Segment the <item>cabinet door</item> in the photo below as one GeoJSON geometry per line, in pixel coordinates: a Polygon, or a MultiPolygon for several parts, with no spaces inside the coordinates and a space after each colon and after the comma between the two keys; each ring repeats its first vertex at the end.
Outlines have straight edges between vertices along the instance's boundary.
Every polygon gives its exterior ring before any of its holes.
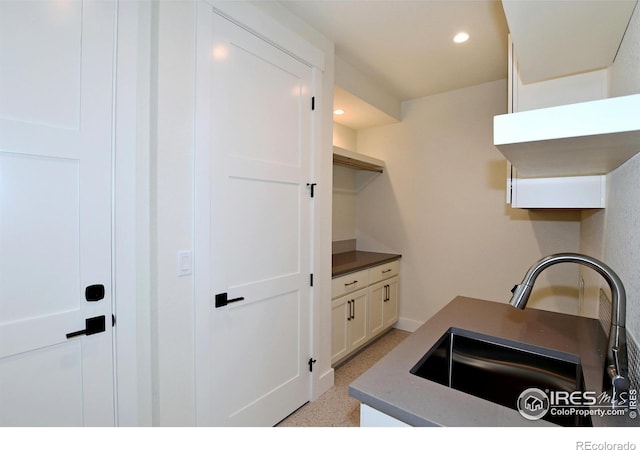
{"type": "Polygon", "coordinates": [[[399,279],[397,276],[386,281],[386,299],[383,300],[383,328],[388,328],[397,322],[398,318],[398,293],[399,279]]]}
{"type": "Polygon", "coordinates": [[[354,350],[367,342],[369,336],[367,332],[367,290],[362,290],[354,295],[350,296],[351,308],[351,314],[348,327],[350,350],[354,350]]]}
{"type": "Polygon", "coordinates": [[[347,320],[350,316],[349,304],[350,298],[346,297],[342,297],[333,301],[332,304],[332,356],[331,360],[332,364],[347,355],[349,350],[348,337],[348,324],[351,322],[347,320]]]}
{"type": "Polygon", "coordinates": [[[384,328],[383,315],[383,307],[386,296],[387,288],[387,282],[383,281],[370,286],[369,291],[369,321],[368,325],[369,329],[369,336],[373,336],[381,332],[384,328]]]}

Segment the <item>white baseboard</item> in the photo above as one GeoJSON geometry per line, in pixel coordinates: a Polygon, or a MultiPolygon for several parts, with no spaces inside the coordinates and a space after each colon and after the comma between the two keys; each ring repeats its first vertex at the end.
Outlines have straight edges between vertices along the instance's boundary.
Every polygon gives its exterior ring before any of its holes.
{"type": "Polygon", "coordinates": [[[334,384],[334,370],[335,369],[331,368],[319,376],[316,382],[314,382],[312,393],[312,398],[309,400],[313,401],[317,400],[322,394],[331,388],[334,384]]]}
{"type": "Polygon", "coordinates": [[[416,320],[405,318],[400,317],[397,322],[394,326],[394,328],[405,331],[412,332],[416,331],[416,330],[425,323],[416,320]]]}

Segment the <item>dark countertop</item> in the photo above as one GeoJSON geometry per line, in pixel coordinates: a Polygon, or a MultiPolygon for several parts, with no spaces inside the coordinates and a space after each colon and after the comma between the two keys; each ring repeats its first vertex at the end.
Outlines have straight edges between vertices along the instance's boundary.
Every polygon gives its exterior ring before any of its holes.
{"type": "Polygon", "coordinates": [[[362,251],[351,251],[332,255],[332,277],[336,277],[395,260],[401,258],[401,255],[397,254],[392,254],[372,252],[362,251]]]}
{"type": "MultiPolygon", "coordinates": [[[[581,359],[587,391],[601,392],[604,355],[606,351],[606,337],[598,321],[593,319],[533,309],[518,310],[507,304],[464,297],[456,297],[447,305],[370,369],[352,383],[349,388],[350,395],[373,408],[399,420],[414,426],[481,426],[488,427],[511,426],[556,426],[543,420],[528,420],[522,417],[519,412],[447,387],[411,374],[410,370],[450,327],[455,327],[576,355],[581,359]]],[[[592,415],[593,426],[640,426],[640,419],[632,420],[627,415],[620,417],[600,417],[592,415]]]]}

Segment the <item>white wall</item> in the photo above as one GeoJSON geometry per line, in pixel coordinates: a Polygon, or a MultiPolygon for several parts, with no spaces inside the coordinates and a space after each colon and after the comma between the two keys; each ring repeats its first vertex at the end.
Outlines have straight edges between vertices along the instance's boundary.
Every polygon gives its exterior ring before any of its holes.
{"type": "Polygon", "coordinates": [[[357,135],[356,131],[348,127],[335,122],[333,124],[333,145],[341,148],[353,151],[357,151],[357,135]]]}
{"type": "MultiPolygon", "coordinates": [[[[407,323],[424,322],[458,294],[504,302],[510,298],[510,289],[521,280],[528,268],[541,257],[560,251],[577,251],[579,247],[579,213],[546,211],[534,212],[512,209],[505,202],[506,160],[493,145],[493,115],[506,113],[507,105],[507,82],[503,80],[404,102],[402,123],[358,131],[358,151],[385,160],[387,169],[358,195],[357,221],[359,249],[401,253],[400,317],[407,323]]],[[[538,281],[529,305],[534,307],[577,313],[577,267],[559,265],[548,269],[538,281]]]]}
{"type": "Polygon", "coordinates": [[[176,252],[193,248],[193,150],[194,90],[195,2],[163,1],[154,4],[155,17],[151,27],[155,27],[156,59],[155,90],[151,95],[157,102],[152,107],[151,169],[152,201],[151,209],[152,225],[151,236],[152,330],[153,426],[191,426],[195,424],[194,368],[194,324],[193,277],[176,277],[176,252]]]}
{"type": "MultiPolygon", "coordinates": [[[[640,337],[640,278],[638,274],[640,266],[640,182],[640,158],[636,156],[612,172],[607,177],[607,208],[599,213],[585,212],[582,219],[581,248],[583,252],[602,259],[621,277],[627,293],[627,331],[637,342],[640,337]]],[[[610,92],[613,97],[640,93],[640,7],[636,8],[613,65],[610,69],[610,92]]],[[[582,270],[587,288],[585,296],[591,308],[589,312],[593,317],[597,317],[597,298],[599,286],[607,287],[598,275],[587,274],[587,270],[582,270]]]]}
{"type": "Polygon", "coordinates": [[[626,32],[613,64],[610,69],[610,95],[613,97],[640,93],[640,6],[636,5],[634,13],[627,28],[626,32]]]}
{"type": "MultiPolygon", "coordinates": [[[[355,170],[340,166],[333,166],[333,172],[332,219],[332,241],[338,241],[356,239],[356,202],[357,198],[356,185],[356,174],[355,170]]],[[[357,132],[350,128],[334,122],[333,125],[333,145],[345,149],[353,151],[357,151],[357,132]]]]}
{"type": "Polygon", "coordinates": [[[356,239],[356,220],[357,198],[355,170],[349,168],[340,166],[334,166],[333,171],[332,220],[332,241],[339,241],[356,239]]]}

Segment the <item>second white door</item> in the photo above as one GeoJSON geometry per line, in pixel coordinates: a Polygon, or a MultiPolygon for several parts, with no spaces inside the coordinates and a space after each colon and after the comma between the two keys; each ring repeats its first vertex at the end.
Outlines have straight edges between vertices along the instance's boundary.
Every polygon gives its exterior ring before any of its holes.
{"type": "Polygon", "coordinates": [[[209,329],[207,381],[210,403],[206,408],[212,425],[231,426],[272,426],[309,400],[310,317],[311,201],[309,190],[312,149],[312,93],[313,69],[242,28],[211,11],[211,36],[206,57],[210,70],[210,108],[209,141],[210,177],[210,255],[210,300],[208,321],[204,325],[209,329]]]}

